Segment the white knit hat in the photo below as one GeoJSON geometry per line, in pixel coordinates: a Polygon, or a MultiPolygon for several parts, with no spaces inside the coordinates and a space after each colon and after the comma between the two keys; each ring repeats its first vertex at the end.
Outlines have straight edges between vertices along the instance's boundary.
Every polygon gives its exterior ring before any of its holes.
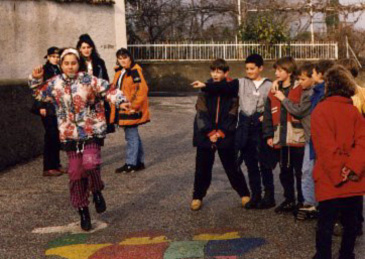
{"type": "Polygon", "coordinates": [[[68,49],[65,49],[62,53],[60,57],[60,58],[62,61],[64,57],[69,54],[73,54],[78,58],[76,59],[80,60],[80,56],[78,51],[76,49],[70,48],[66,48],[68,49]]]}

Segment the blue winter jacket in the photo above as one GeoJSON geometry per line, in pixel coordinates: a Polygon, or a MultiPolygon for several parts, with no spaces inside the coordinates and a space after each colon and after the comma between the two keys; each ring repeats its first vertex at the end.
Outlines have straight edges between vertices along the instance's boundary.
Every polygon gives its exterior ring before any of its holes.
{"type": "MultiPolygon", "coordinates": [[[[325,83],[323,82],[314,86],[313,91],[313,93],[311,99],[311,114],[319,102],[323,99],[324,95],[325,87],[325,83]]],[[[310,158],[311,160],[315,159],[315,152],[313,144],[311,139],[310,144],[310,158]]]]}

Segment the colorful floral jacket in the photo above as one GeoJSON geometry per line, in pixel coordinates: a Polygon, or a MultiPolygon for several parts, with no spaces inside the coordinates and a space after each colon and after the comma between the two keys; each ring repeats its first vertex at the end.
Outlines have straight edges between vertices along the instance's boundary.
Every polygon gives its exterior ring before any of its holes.
{"type": "Polygon", "coordinates": [[[104,99],[118,106],[126,100],[121,91],[110,85],[108,81],[91,76],[84,72],[79,72],[75,79],[69,79],[64,74],[56,76],[45,82],[41,79],[37,80],[30,76],[29,81],[29,85],[33,92],[36,99],[40,101],[51,102],[55,106],[61,143],[72,142],[80,142],[95,138],[105,138],[106,134],[106,122],[104,108],[100,108],[100,100],[104,99]]]}

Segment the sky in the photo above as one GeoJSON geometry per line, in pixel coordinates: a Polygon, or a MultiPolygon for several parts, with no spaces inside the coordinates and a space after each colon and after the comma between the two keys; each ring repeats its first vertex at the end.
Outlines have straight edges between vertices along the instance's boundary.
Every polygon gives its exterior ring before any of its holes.
{"type": "MultiPolygon", "coordinates": [[[[361,16],[359,20],[355,25],[356,28],[363,29],[365,30],[365,11],[361,16]]],[[[348,4],[364,3],[364,0],[340,0],[340,3],[345,5],[348,4]]],[[[356,18],[354,17],[358,17],[359,13],[357,15],[356,13],[353,17],[349,17],[349,20],[354,19],[356,18]]]]}

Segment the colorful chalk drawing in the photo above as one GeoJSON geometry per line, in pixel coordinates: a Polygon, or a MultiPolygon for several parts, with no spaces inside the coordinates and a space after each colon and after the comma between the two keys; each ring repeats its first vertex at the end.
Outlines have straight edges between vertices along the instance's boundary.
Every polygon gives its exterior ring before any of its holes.
{"type": "Polygon", "coordinates": [[[50,256],[57,256],[68,259],[187,259],[198,258],[221,259],[237,259],[241,256],[254,249],[266,244],[266,240],[261,238],[245,238],[241,237],[238,231],[205,230],[198,234],[194,235],[192,241],[176,241],[170,240],[165,236],[160,233],[151,233],[145,232],[133,233],[119,243],[91,244],[86,244],[87,240],[88,234],[70,234],[52,241],[48,243],[45,255],[50,256]]]}
{"type": "MultiPolygon", "coordinates": [[[[37,228],[32,231],[32,233],[42,234],[59,233],[66,233],[77,234],[86,233],[80,227],[80,223],[78,220],[77,222],[71,223],[67,225],[61,226],[47,227],[41,228],[37,228]]],[[[100,221],[96,220],[92,220],[92,224],[93,228],[87,233],[93,233],[101,230],[106,228],[108,226],[107,223],[100,221]]]]}

